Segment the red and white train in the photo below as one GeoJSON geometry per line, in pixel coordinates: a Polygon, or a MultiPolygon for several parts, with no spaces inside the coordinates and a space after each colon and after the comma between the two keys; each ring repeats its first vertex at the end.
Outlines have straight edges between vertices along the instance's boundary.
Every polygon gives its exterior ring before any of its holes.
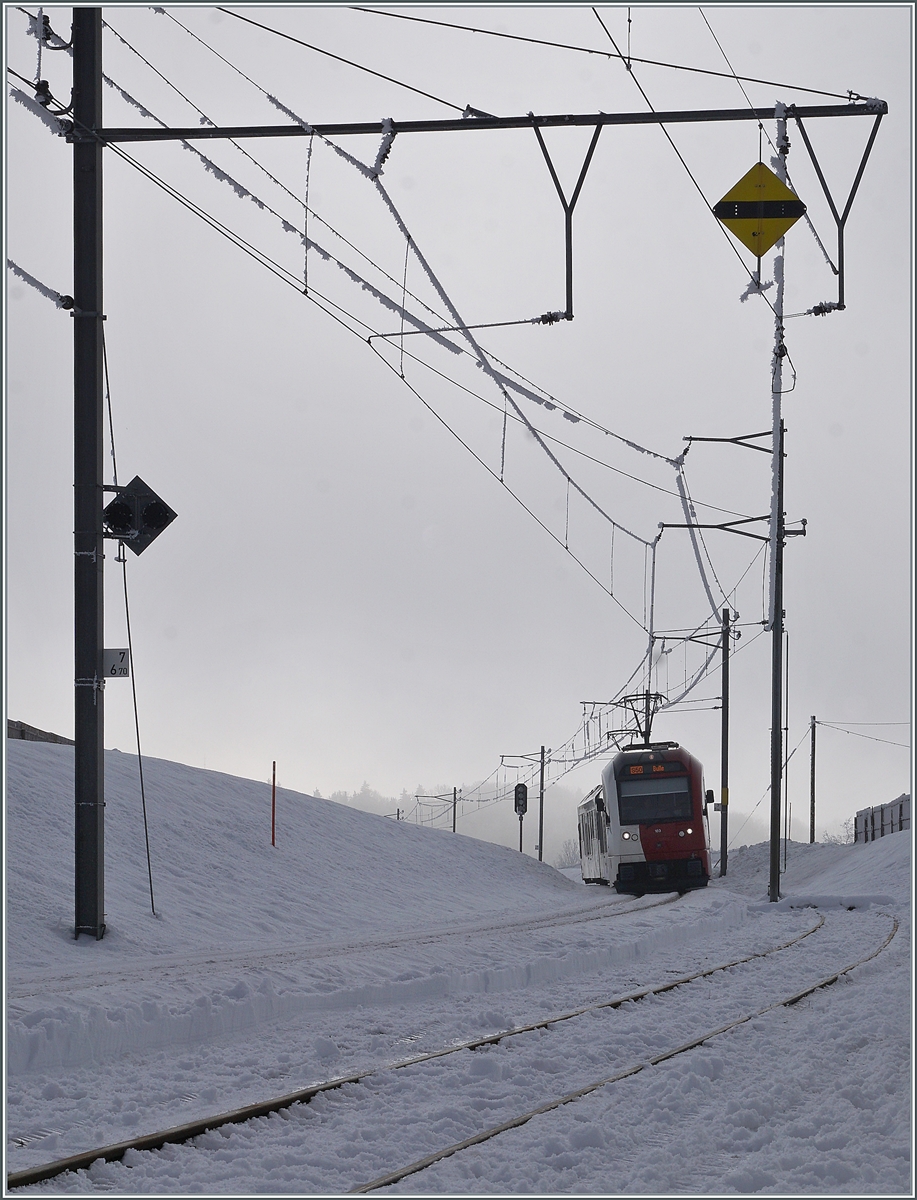
{"type": "Polygon", "coordinates": [[[714,796],[704,789],[703,768],[699,761],[675,742],[628,746],[603,768],[602,781],[578,806],[578,826],[583,882],[613,885],[618,892],[639,895],[649,892],[683,891],[707,885],[710,875],[710,850],[707,808],[714,796]]]}

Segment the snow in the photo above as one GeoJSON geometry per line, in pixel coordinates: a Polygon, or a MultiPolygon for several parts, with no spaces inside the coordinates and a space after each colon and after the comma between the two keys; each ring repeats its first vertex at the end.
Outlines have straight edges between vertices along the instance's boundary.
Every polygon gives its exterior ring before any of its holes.
{"type": "Polygon", "coordinates": [[[855,846],[790,844],[780,904],[767,904],[768,846],[731,850],[727,877],[684,897],[623,898],[510,849],[277,789],[277,847],[271,847],[270,785],[154,759],[144,760],[156,915],[151,913],[135,756],[106,751],[106,935],[100,942],[72,938],[72,746],[7,742],[7,1170],[14,1171],[283,1094],[322,1080],[371,1071],[364,1079],[245,1125],[229,1125],[157,1152],[137,1152],[21,1190],[39,1192],[340,1194],[581,1088],[640,1066],[644,1068],[381,1190],[425,1194],[910,1194],[910,832],[855,846]],[[814,931],[785,949],[660,993],[392,1071],[386,1065],[610,1000],[788,942],[814,931]],[[788,1008],[778,1001],[872,954],[890,936],[895,918],[900,926],[886,948],[829,987],[788,1008]],[[655,1066],[650,1059],[745,1017],[753,1018],[655,1066]]]}

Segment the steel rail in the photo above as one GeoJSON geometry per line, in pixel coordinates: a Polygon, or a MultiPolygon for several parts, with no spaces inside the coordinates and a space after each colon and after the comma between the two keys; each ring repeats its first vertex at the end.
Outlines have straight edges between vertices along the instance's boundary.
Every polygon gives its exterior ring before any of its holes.
{"type": "Polygon", "coordinates": [[[433,1153],[408,1166],[351,1189],[348,1194],[364,1194],[395,1183],[465,1149],[492,1139],[503,1133],[519,1127],[536,1117],[582,1098],[603,1087],[637,1074],[647,1068],[661,1063],[697,1047],[752,1020],[778,1008],[792,1006],[819,989],[831,985],[851,970],[875,957],[887,947],[898,930],[898,918],[893,916],[893,928],[878,948],[856,962],[792,995],[706,1033],[690,1041],[556,1099],[444,1149],[433,1153]]]}
{"type": "MultiPolygon", "coordinates": [[[[608,1000],[588,1005],[529,1024],[388,1064],[309,1086],[284,1095],[185,1123],[171,1128],[83,1152],[44,1164],[7,1174],[7,1188],[27,1186],[65,1173],[87,1168],[99,1159],[109,1162],[120,1161],[129,1149],[152,1151],[169,1144],[183,1143],[211,1130],[230,1124],[240,1123],[284,1109],[298,1103],[309,1103],[316,1095],[381,1074],[441,1058],[451,1054],[497,1044],[505,1039],[556,1025],[594,1011],[612,1009],[672,990],[682,985],[789,948],[821,929],[825,922],[824,914],[819,914],[819,919],[808,930],[767,950],[742,957],[608,1000]]],[[[464,1147],[465,1142],[450,1148],[440,1156],[445,1157],[464,1147]]],[[[360,1190],[369,1190],[385,1185],[377,1181],[360,1190]]],[[[407,1174],[423,1168],[415,1165],[403,1172],[407,1174]]],[[[538,1114],[533,1111],[525,1119],[538,1114]]]]}

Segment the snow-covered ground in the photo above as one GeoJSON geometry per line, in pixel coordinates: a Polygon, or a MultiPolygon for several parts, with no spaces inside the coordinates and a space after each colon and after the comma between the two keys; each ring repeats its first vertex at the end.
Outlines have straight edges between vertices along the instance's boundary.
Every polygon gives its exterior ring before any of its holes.
{"type": "Polygon", "coordinates": [[[156,916],[151,911],[135,757],[106,753],[106,935],[102,941],[72,938],[72,747],[8,742],[7,881],[7,1171],[13,1171],[372,1068],[367,1078],[265,1118],[208,1132],[189,1144],[126,1157],[23,1189],[35,1192],[336,1194],[347,1190],[760,1010],[868,955],[900,924],[885,951],[793,1007],[777,1007],[689,1051],[612,1083],[383,1189],[426,1194],[538,1193],[911,1194],[911,834],[853,847],[791,844],[780,904],[766,903],[768,856],[764,844],[731,851],[728,876],[679,900],[648,896],[637,902],[581,883],[516,851],[278,790],[276,847],[272,847],[269,786],[158,760],[145,760],[156,916]],[[794,946],[656,995],[390,1072],[385,1065],[591,1005],[782,944],[818,925],[822,926],[794,946]]]}

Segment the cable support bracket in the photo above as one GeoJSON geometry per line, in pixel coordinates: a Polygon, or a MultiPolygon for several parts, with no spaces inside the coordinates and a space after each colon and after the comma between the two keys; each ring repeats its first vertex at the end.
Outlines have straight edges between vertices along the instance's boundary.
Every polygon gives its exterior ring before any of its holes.
{"type": "Polygon", "coordinates": [[[97,676],[90,678],[76,678],[74,681],[74,687],[91,687],[93,690],[93,697],[94,705],[98,705],[98,696],[100,692],[104,691],[105,685],[105,679],[97,676]]]}

